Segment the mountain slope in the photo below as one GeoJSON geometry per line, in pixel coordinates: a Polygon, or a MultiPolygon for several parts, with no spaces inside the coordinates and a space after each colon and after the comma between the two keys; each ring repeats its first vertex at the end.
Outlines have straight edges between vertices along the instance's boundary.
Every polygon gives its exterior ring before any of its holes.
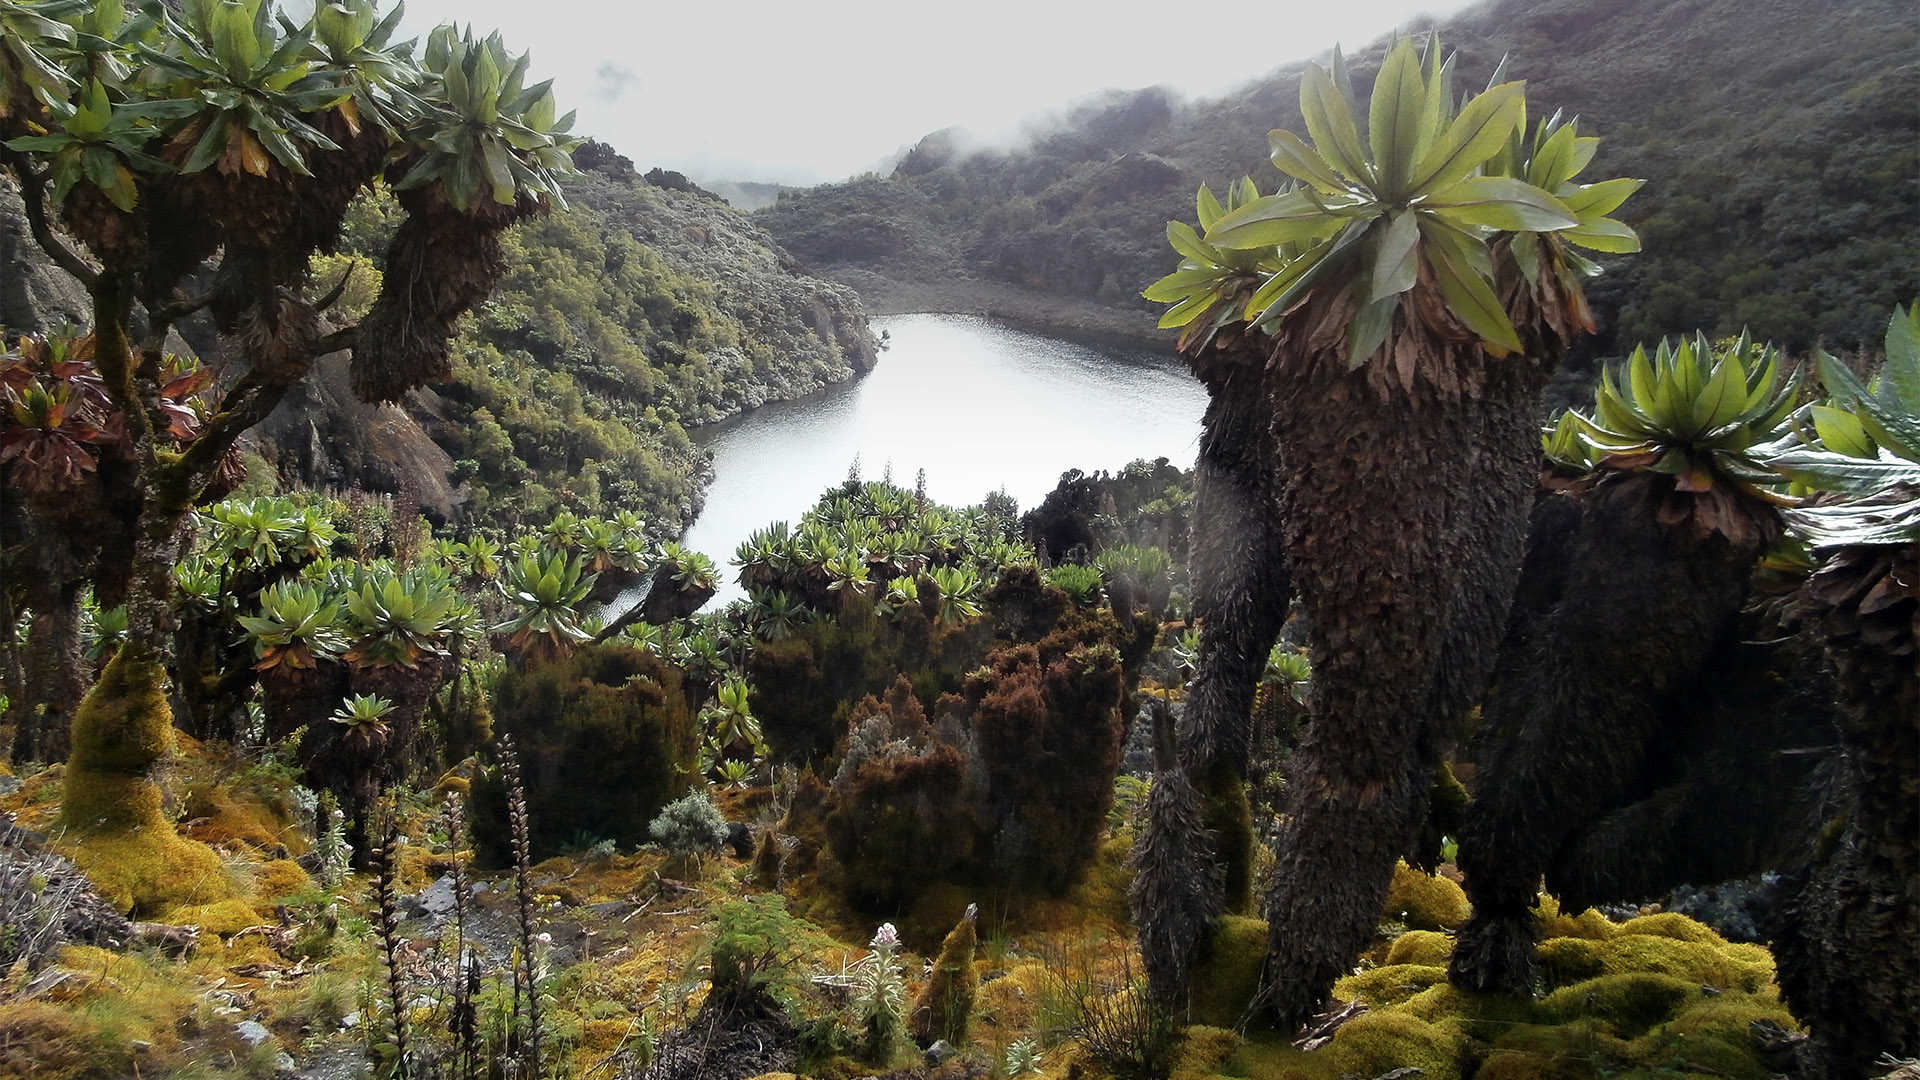
{"type": "MultiPolygon", "coordinates": [[[[1460,53],[1460,88],[1481,86],[1502,54],[1512,56],[1508,77],[1525,78],[1536,117],[1563,106],[1606,139],[1595,169],[1650,181],[1622,212],[1643,233],[1645,252],[1616,260],[1590,291],[1605,324],[1598,350],[1696,327],[1731,333],[1743,326],[1795,348],[1877,341],[1890,306],[1920,291],[1920,83],[1920,18],[1906,0],[1865,0],[1758,6],[1738,0],[1497,0],[1446,20],[1441,38],[1460,53]]],[[[1136,293],[1175,262],[1162,237],[1166,219],[1191,219],[1193,190],[1203,181],[1219,189],[1244,172],[1270,191],[1281,177],[1264,159],[1269,128],[1302,129],[1297,104],[1299,67],[1294,65],[1224,98],[1184,104],[1162,89],[1113,94],[1075,109],[1060,128],[1013,153],[962,154],[949,132],[927,137],[891,176],[791,193],[757,216],[780,242],[829,276],[856,285],[880,311],[953,304],[1034,319],[1060,303],[1100,304],[1106,330],[1151,336],[1151,309],[1136,293]]],[[[1357,90],[1369,87],[1386,45],[1378,41],[1351,58],[1357,90]]]]}
{"type": "MultiPolygon", "coordinates": [[[[468,517],[484,524],[541,519],[562,508],[593,514],[633,509],[660,536],[677,536],[698,509],[711,466],[687,430],[771,401],[801,396],[871,368],[878,350],[858,296],[846,286],[810,276],[749,217],[690,185],[659,186],[636,175],[627,161],[600,144],[588,144],[582,174],[565,185],[571,209],[516,226],[504,239],[509,270],[492,297],[460,325],[451,382],[411,394],[401,407],[367,406],[351,398],[341,356],[324,358],[249,439],[289,479],[319,486],[401,490],[436,518],[468,517]]],[[[0,328],[35,331],[89,314],[84,292],[45,258],[28,235],[17,191],[0,186],[0,328]]],[[[352,261],[356,270],[338,310],[357,318],[379,290],[379,264],[399,211],[390,197],[377,193],[359,200],[349,215],[339,254],[317,260],[315,293],[331,288],[352,261]]],[[[218,355],[210,326],[188,326],[187,338],[204,356],[218,355]]]]}

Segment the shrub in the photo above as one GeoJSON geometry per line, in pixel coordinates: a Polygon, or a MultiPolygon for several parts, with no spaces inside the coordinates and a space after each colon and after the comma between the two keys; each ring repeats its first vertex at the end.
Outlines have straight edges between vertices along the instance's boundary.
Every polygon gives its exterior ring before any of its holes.
{"type": "MultiPolygon", "coordinates": [[[[631,847],[649,839],[648,825],[667,803],[687,792],[697,772],[699,725],[684,696],[680,673],[645,650],[617,644],[582,647],[566,658],[503,673],[493,699],[496,731],[513,737],[523,761],[532,832],[531,841],[535,859],[564,850],[571,838],[585,833],[631,847]]],[[[487,777],[473,786],[477,854],[495,866],[506,860],[506,797],[497,778],[487,777]]]]}
{"type": "Polygon", "coordinates": [[[1094,854],[1113,794],[1124,732],[1120,706],[1126,690],[1118,652],[1107,643],[1076,647],[1060,656],[1043,653],[1054,637],[1038,646],[1015,646],[990,653],[987,665],[970,676],[958,696],[943,702],[965,726],[986,776],[988,819],[980,824],[991,839],[992,870],[1015,884],[1063,892],[1094,854]]]}
{"type": "Polygon", "coordinates": [[[1098,569],[1082,564],[1066,563],[1052,568],[1046,575],[1047,583],[1065,592],[1077,604],[1085,606],[1098,602],[1102,583],[1102,575],[1098,569]]]}
{"type": "Polygon", "coordinates": [[[727,842],[729,831],[728,821],[703,790],[682,797],[667,805],[649,825],[649,835],[671,853],[678,856],[701,856],[718,850],[727,842]]]}

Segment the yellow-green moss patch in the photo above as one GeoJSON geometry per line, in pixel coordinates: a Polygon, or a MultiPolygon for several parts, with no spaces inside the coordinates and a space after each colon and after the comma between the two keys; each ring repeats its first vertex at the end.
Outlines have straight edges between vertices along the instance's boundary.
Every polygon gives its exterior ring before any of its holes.
{"type": "Polygon", "coordinates": [[[1341,1000],[1359,999],[1374,1007],[1400,1003],[1428,988],[1445,981],[1447,972],[1443,966],[1411,964],[1397,964],[1370,969],[1340,979],[1335,985],[1334,996],[1341,1000]]]}
{"type": "Polygon", "coordinates": [[[1551,1019],[1566,1022],[1588,1016],[1606,1020],[1623,1037],[1635,1036],[1672,1015],[1682,1003],[1702,996],[1699,984],[1665,974],[1634,972],[1629,974],[1607,975],[1573,984],[1553,992],[1541,1001],[1542,1012],[1551,1019]]]}
{"type": "Polygon", "coordinates": [[[1205,960],[1193,969],[1190,980],[1192,990],[1191,1017],[1196,1024],[1228,1028],[1236,1026],[1259,989],[1267,954],[1267,925],[1263,920],[1240,916],[1225,916],[1216,922],[1208,943],[1205,960]]]}
{"type": "Polygon", "coordinates": [[[1386,963],[1390,965],[1411,964],[1444,967],[1450,959],[1456,940],[1450,935],[1434,931],[1415,930],[1402,935],[1395,940],[1389,949],[1386,958],[1386,963]]]}
{"type": "Polygon", "coordinates": [[[1339,1028],[1331,1044],[1316,1053],[1325,1055],[1332,1075],[1349,1074],[1372,1077],[1400,1067],[1420,1067],[1422,1080],[1459,1080],[1458,1062],[1463,1039],[1459,1032],[1394,1010],[1380,1010],[1362,1014],[1339,1028]]]}
{"type": "Polygon", "coordinates": [[[1384,910],[1387,917],[1412,929],[1429,930],[1452,930],[1464,924],[1471,911],[1466,895],[1458,884],[1444,877],[1421,873],[1402,861],[1396,865],[1384,910]]]}

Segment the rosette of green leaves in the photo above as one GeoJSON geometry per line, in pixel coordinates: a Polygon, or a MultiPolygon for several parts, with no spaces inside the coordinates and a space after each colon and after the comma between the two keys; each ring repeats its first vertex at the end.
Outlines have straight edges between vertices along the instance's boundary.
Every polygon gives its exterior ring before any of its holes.
{"type": "Polygon", "coordinates": [[[980,615],[983,609],[979,599],[981,580],[978,574],[964,567],[945,566],[932,569],[928,575],[939,592],[938,620],[945,625],[955,624],[980,615]]]}
{"type": "Polygon", "coordinates": [[[158,45],[141,45],[140,57],[168,79],[164,99],[141,104],[144,110],[176,122],[174,142],[190,147],[178,164],[179,173],[193,174],[215,165],[223,175],[267,176],[275,164],[300,176],[311,176],[305,156],[310,150],[335,151],[340,147],[306,120],[308,115],[330,108],[350,94],[338,70],[311,62],[313,23],[299,28],[275,19],[268,0],[184,0],[178,13],[163,8],[164,36],[158,45]]]}
{"type": "Polygon", "coordinates": [[[286,581],[270,586],[259,593],[260,613],[254,616],[243,615],[237,618],[249,638],[256,661],[255,670],[264,671],[276,668],[313,669],[317,661],[336,659],[348,645],[340,626],[340,603],[313,586],[299,581],[286,581]]]}
{"type": "MultiPolygon", "coordinates": [[[[93,79],[118,90],[137,72],[127,63],[139,43],[150,39],[159,21],[156,12],[146,5],[129,14],[124,0],[96,0],[56,16],[73,30],[71,41],[50,50],[51,54],[61,57],[70,73],[80,80],[93,79]]],[[[43,10],[57,6],[65,9],[67,5],[42,5],[43,10]]]]}
{"type": "Polygon", "coordinates": [[[49,107],[65,101],[79,86],[55,57],[75,44],[76,31],[64,19],[84,16],[92,5],[85,0],[54,0],[47,2],[21,2],[17,0],[0,0],[0,119],[12,116],[22,96],[49,107]]]}
{"type": "Polygon", "coordinates": [[[297,536],[305,547],[318,542],[322,548],[331,543],[331,524],[322,518],[297,511],[285,500],[273,498],[224,500],[208,509],[204,514],[211,527],[210,548],[223,554],[233,566],[272,567],[290,556],[297,536]]]}
{"type": "Polygon", "coordinates": [[[373,667],[399,666],[413,669],[428,659],[446,655],[445,643],[455,630],[460,600],[445,577],[414,570],[397,572],[381,567],[344,596],[354,643],[342,656],[347,662],[373,667]]]}
{"type": "Polygon", "coordinates": [[[520,609],[518,614],[494,627],[495,632],[509,634],[517,648],[525,648],[539,640],[554,647],[567,647],[592,637],[580,623],[577,608],[588,596],[598,575],[583,573],[580,558],[557,552],[523,554],[518,560],[505,563],[497,585],[503,595],[520,609]]]}
{"type": "Polygon", "coordinates": [[[734,748],[747,748],[757,755],[765,752],[761,728],[750,707],[750,686],[745,680],[736,676],[723,679],[716,688],[716,701],[702,710],[702,720],[712,746],[721,753],[734,748]]]}
{"type": "Polygon", "coordinates": [[[765,641],[779,641],[789,636],[808,619],[810,613],[805,604],[783,589],[766,589],[752,593],[749,614],[756,636],[765,641]]]}
{"type": "Polygon", "coordinates": [[[1506,251],[1537,295],[1550,277],[1571,306],[1576,325],[1590,332],[1595,328],[1585,297],[1580,279],[1598,274],[1601,268],[1574,247],[1605,253],[1632,253],[1641,250],[1638,235],[1623,222],[1609,216],[1645,183],[1641,180],[1621,177],[1587,184],[1577,179],[1592,161],[1601,141],[1595,137],[1577,135],[1577,122],[1558,112],[1536,127],[1530,142],[1516,126],[1505,150],[1486,165],[1488,175],[1514,177],[1555,196],[1577,222],[1572,226],[1551,231],[1512,230],[1506,238],[1506,251]]]}
{"type": "Polygon", "coordinates": [[[391,43],[404,14],[404,4],[397,4],[382,18],[373,0],[333,0],[316,4],[312,23],[310,56],[341,76],[345,93],[333,106],[352,134],[359,135],[364,121],[370,121],[390,135],[398,138],[404,115],[424,108],[413,92],[423,77],[411,57],[413,42],[391,43]]]}
{"type": "Polygon", "coordinates": [[[396,187],[405,190],[438,182],[448,204],[466,213],[483,199],[510,207],[522,192],[564,208],[565,204],[555,176],[574,172],[569,152],[579,140],[568,135],[575,113],[556,119],[550,80],[524,87],[530,56],[509,57],[497,33],[480,40],[443,25],[430,33],[421,65],[430,78],[421,94],[425,107],[408,122],[407,142],[418,149],[396,187]]]}
{"type": "Polygon", "coordinates": [[[346,729],[346,736],[368,743],[383,742],[387,732],[387,716],[393,712],[395,707],[389,700],[375,695],[354,695],[342,700],[341,706],[329,718],[346,729]]]}
{"type": "Polygon", "coordinates": [[[1809,407],[1816,443],[1790,449],[1771,458],[1769,464],[1816,488],[1854,497],[1851,501],[1802,508],[1788,514],[1791,526],[1818,546],[1903,544],[1920,538],[1920,305],[1895,309],[1885,336],[1885,361],[1871,380],[1864,381],[1836,357],[1823,353],[1818,356],[1819,377],[1830,393],[1829,401],[1809,407]]]}
{"type": "Polygon", "coordinates": [[[1443,60],[1436,40],[1430,41],[1424,65],[1410,41],[1402,40],[1389,51],[1370,97],[1367,141],[1360,140],[1344,59],[1336,49],[1330,70],[1310,63],[1302,79],[1299,102],[1312,144],[1285,129],[1270,132],[1271,160],[1302,186],[1255,200],[1222,216],[1206,232],[1205,241],[1220,249],[1300,247],[1250,295],[1243,318],[1267,327],[1294,309],[1308,293],[1324,289],[1349,294],[1355,310],[1347,337],[1346,362],[1350,368],[1364,364],[1384,343],[1403,296],[1422,280],[1431,280],[1447,310],[1496,357],[1521,350],[1519,337],[1494,289],[1495,271],[1489,240],[1502,232],[1552,233],[1580,227],[1582,219],[1556,195],[1518,176],[1496,174],[1489,169],[1525,125],[1524,83],[1498,82],[1454,109],[1451,58],[1443,60]]]}
{"type": "Polygon", "coordinates": [[[166,104],[150,102],[116,107],[102,82],[90,78],[75,103],[57,98],[46,103],[53,125],[47,134],[20,136],[5,143],[10,150],[48,155],[54,200],[63,203],[72,189],[83,181],[94,185],[121,211],[131,211],[139,201],[135,172],[156,173],[170,170],[166,162],[144,152],[156,132],[152,119],[171,110],[166,104]]]}
{"type": "MultiPolygon", "coordinates": [[[[1176,270],[1148,286],[1141,295],[1148,300],[1172,305],[1158,322],[1161,329],[1187,327],[1179,342],[1183,352],[1226,326],[1241,321],[1244,304],[1258,286],[1281,268],[1298,245],[1288,247],[1222,248],[1206,242],[1192,226],[1171,220],[1167,225],[1168,242],[1183,258],[1176,270]]],[[[1196,193],[1196,215],[1201,231],[1210,230],[1219,219],[1252,204],[1261,197],[1253,180],[1244,176],[1230,185],[1225,205],[1203,184],[1196,193]]]]}
{"type": "Polygon", "coordinates": [[[1592,472],[1594,448],[1582,435],[1588,428],[1582,417],[1570,411],[1562,411],[1556,418],[1554,423],[1544,428],[1542,434],[1542,452],[1547,469],[1556,475],[1569,478],[1583,477],[1592,472]]]}
{"type": "Polygon", "coordinates": [[[1637,347],[1623,368],[1624,388],[1614,368],[1603,371],[1592,418],[1569,413],[1599,467],[1623,471],[1644,470],[1674,476],[1676,491],[1703,494],[1723,485],[1768,503],[1783,504],[1786,500],[1773,489],[1784,482],[1784,476],[1765,462],[1761,448],[1778,435],[1798,404],[1799,374],[1782,379],[1779,350],[1743,337],[1717,353],[1702,334],[1673,344],[1663,340],[1650,358],[1644,347],[1637,347]]]}
{"type": "Polygon", "coordinates": [[[670,570],[671,579],[682,590],[696,590],[713,589],[717,580],[717,569],[711,558],[702,553],[688,549],[676,542],[666,542],[661,549],[661,560],[670,570]]]}

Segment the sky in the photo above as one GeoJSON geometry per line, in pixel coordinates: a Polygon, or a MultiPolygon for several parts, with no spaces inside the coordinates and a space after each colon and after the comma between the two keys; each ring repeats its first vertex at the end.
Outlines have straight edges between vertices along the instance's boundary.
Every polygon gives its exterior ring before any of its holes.
{"type": "Polygon", "coordinates": [[[1459,0],[1268,0],[1262,3],[1139,3],[1135,0],[951,0],[938,4],[900,0],[746,0],[722,5],[683,0],[409,0],[405,27],[417,35],[448,19],[501,30],[511,51],[532,50],[534,79],[553,77],[561,109],[578,108],[577,132],[608,141],[643,170],[659,165],[703,180],[758,180],[811,185],[876,168],[932,130],[958,125],[989,144],[1013,143],[1026,121],[1103,89],[1169,85],[1190,96],[1215,96],[1277,67],[1320,53],[1337,42],[1359,46],[1425,15],[1442,15],[1466,5],[1459,0]]]}

